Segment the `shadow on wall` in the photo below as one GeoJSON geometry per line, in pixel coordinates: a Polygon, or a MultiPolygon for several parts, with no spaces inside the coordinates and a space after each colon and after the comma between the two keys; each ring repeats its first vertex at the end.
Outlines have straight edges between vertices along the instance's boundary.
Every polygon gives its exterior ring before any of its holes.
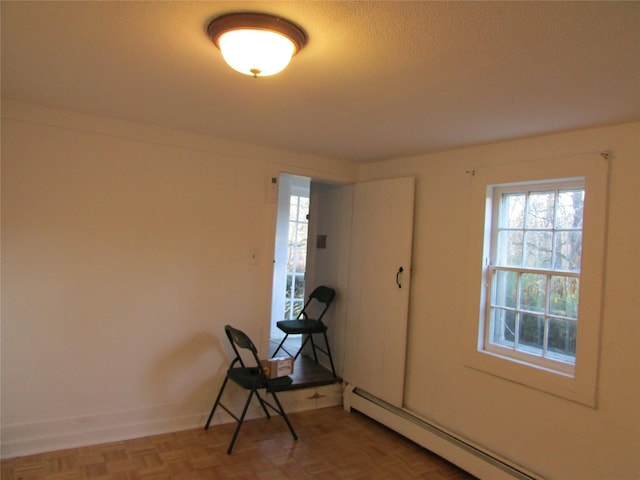
{"type": "Polygon", "coordinates": [[[205,415],[214,399],[218,388],[224,378],[228,364],[228,353],[222,345],[226,338],[216,336],[208,332],[195,335],[170,350],[155,363],[148,381],[148,391],[150,395],[156,402],[164,404],[176,412],[169,412],[177,417],[198,414],[205,415]]]}

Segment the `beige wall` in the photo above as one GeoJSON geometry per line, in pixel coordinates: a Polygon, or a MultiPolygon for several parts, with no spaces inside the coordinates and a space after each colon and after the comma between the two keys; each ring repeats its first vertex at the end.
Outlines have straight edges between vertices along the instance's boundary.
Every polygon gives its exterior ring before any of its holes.
{"type": "Polygon", "coordinates": [[[265,349],[268,335],[275,207],[267,193],[271,171],[278,168],[309,169],[327,177],[354,178],[355,167],[344,162],[233,143],[149,127],[7,102],[2,104],[2,440],[4,456],[50,448],[202,425],[229,362],[222,328],[227,322],[245,330],[265,349]],[[249,265],[251,251],[259,252],[259,265],[249,265]]]}
{"type": "Polygon", "coordinates": [[[415,174],[417,188],[414,235],[414,256],[405,403],[409,409],[546,478],[555,479],[631,479],[640,477],[640,293],[638,285],[640,274],[640,123],[614,127],[579,131],[377,163],[361,169],[360,180],[415,174]],[[611,150],[608,242],[601,343],[598,407],[594,409],[492,376],[465,366],[466,347],[460,340],[470,329],[475,332],[477,320],[465,314],[468,295],[479,295],[466,289],[469,243],[482,240],[469,237],[471,178],[465,171],[485,166],[522,162],[611,150]]]}

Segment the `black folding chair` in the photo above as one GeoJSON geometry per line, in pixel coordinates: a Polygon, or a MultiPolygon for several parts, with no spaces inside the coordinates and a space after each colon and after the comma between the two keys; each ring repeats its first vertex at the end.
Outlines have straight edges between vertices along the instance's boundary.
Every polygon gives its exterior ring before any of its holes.
{"type": "Polygon", "coordinates": [[[276,390],[282,390],[291,385],[292,379],[288,376],[270,379],[266,375],[260,363],[255,345],[244,332],[227,325],[225,331],[235,353],[235,357],[232,361],[204,428],[207,430],[217,407],[221,407],[235,419],[237,425],[226,454],[231,454],[237,437],[254,394],[257,398],[267,418],[271,418],[267,406],[283,417],[294,439],[298,438],[276,394],[276,390]],[[249,390],[249,394],[240,417],[236,416],[231,410],[221,403],[221,397],[229,379],[244,389],[249,390]],[[238,349],[245,349],[250,351],[256,366],[246,366],[238,349]],[[265,389],[267,394],[271,394],[277,406],[274,406],[259,394],[259,389],[265,389]]]}
{"type": "Polygon", "coordinates": [[[326,333],[328,327],[321,321],[335,298],[335,290],[325,286],[319,286],[310,294],[307,301],[302,310],[296,319],[279,321],[275,325],[286,334],[274,352],[272,358],[276,356],[279,350],[284,350],[288,355],[297,359],[307,342],[311,341],[312,349],[315,361],[318,363],[317,350],[328,356],[334,377],[336,376],[334,365],[328,340],[326,333]],[[290,335],[297,335],[295,334],[306,335],[302,344],[294,355],[284,347],[285,342],[290,335]],[[326,345],[326,350],[317,345],[314,341],[313,334],[322,334],[326,345]],[[310,311],[317,305],[323,305],[323,308],[317,318],[312,318],[310,311]]]}

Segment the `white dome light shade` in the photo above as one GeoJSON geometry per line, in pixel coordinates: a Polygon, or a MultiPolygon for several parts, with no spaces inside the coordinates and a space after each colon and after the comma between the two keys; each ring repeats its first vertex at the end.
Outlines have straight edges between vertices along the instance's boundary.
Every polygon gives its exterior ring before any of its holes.
{"type": "Polygon", "coordinates": [[[226,32],[221,35],[218,40],[220,50],[225,61],[235,70],[246,75],[257,76],[269,76],[280,72],[288,65],[296,50],[294,43],[287,37],[272,31],[252,29],[240,29],[226,32]]]}
{"type": "Polygon", "coordinates": [[[292,57],[307,44],[307,35],[300,27],[285,19],[268,14],[252,12],[237,12],[223,15],[213,19],[208,25],[207,32],[212,42],[220,49],[224,59],[233,69],[241,73],[255,77],[273,75],[283,70],[289,63],[292,57]]]}

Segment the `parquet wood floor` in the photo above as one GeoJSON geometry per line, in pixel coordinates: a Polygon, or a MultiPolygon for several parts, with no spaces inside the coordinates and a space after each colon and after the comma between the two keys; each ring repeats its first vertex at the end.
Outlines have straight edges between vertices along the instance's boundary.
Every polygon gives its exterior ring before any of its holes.
{"type": "Polygon", "coordinates": [[[415,479],[446,480],[472,480],[472,476],[383,426],[356,412],[347,413],[340,406],[289,414],[299,437],[298,441],[293,440],[282,418],[275,416],[270,420],[258,419],[245,422],[240,433],[232,455],[227,455],[226,451],[235,423],[212,426],[208,431],[197,429],[94,446],[84,447],[5,460],[0,463],[2,480],[168,480],[230,479],[239,480],[373,479],[388,480],[415,479]]]}

